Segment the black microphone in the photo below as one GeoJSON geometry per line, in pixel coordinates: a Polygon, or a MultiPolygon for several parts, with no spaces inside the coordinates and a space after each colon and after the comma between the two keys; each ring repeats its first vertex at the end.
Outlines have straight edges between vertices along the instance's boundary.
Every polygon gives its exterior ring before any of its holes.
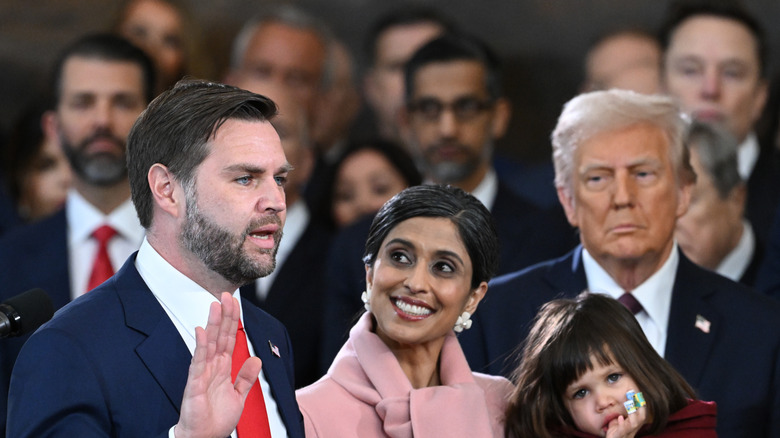
{"type": "Polygon", "coordinates": [[[9,299],[0,304],[0,338],[20,336],[32,332],[51,318],[54,312],[53,305],[49,296],[41,289],[37,288],[26,291],[9,299]]]}

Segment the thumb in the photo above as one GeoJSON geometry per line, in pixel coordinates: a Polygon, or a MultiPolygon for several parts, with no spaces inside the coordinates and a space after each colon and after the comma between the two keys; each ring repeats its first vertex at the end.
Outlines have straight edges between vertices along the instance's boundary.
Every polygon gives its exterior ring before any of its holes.
{"type": "Polygon", "coordinates": [[[245,400],[251,388],[257,380],[262,367],[262,362],[260,358],[256,357],[249,357],[242,366],[237,375],[235,380],[234,387],[242,396],[245,400]]]}

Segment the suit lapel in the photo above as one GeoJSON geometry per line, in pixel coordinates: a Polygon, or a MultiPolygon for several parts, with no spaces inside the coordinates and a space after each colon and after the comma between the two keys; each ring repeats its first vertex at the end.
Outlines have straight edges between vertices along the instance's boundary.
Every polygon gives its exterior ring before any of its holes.
{"type": "Polygon", "coordinates": [[[691,385],[695,387],[699,386],[702,372],[708,360],[720,326],[720,317],[716,310],[707,302],[708,296],[713,293],[713,285],[697,274],[699,269],[680,252],[680,260],[673,288],[667,335],[667,339],[664,357],[680,372],[691,385]]]}
{"type": "Polygon", "coordinates": [[[135,255],[132,255],[118,273],[116,279],[117,292],[124,308],[126,325],[148,336],[135,348],[138,356],[158,383],[177,412],[180,412],[182,398],[187,379],[189,366],[192,356],[177,330],[134,267],[135,255]]]}
{"type": "MultiPolygon", "coordinates": [[[[293,357],[284,357],[290,353],[286,339],[283,332],[272,332],[264,328],[259,312],[244,300],[244,314],[243,314],[245,329],[254,349],[255,355],[262,360],[262,370],[266,380],[269,384],[275,401],[279,409],[280,414],[289,432],[300,422],[300,415],[293,395],[292,376],[288,374],[287,363],[291,363],[293,357]],[[278,355],[271,350],[275,347],[278,355]]],[[[289,370],[293,370],[290,365],[289,370]]]]}
{"type": "Polygon", "coordinates": [[[582,245],[578,245],[575,249],[555,263],[545,275],[545,279],[555,293],[555,297],[573,297],[577,295],[588,287],[587,280],[582,262],[582,245]]]}

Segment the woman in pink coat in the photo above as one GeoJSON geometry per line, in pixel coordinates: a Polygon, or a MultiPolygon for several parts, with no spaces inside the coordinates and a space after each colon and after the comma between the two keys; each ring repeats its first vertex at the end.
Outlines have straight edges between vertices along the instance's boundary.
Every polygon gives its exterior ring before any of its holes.
{"type": "Polygon", "coordinates": [[[470,327],[470,317],[487,291],[487,282],[496,271],[498,260],[498,241],[489,211],[475,198],[458,188],[426,185],[408,188],[387,202],[377,214],[370,229],[365,254],[367,290],[362,294],[367,311],[350,331],[350,336],[324,377],[296,393],[304,419],[307,437],[441,437],[445,436],[504,437],[504,413],[513,385],[504,378],[471,372],[454,333],[470,327]]]}

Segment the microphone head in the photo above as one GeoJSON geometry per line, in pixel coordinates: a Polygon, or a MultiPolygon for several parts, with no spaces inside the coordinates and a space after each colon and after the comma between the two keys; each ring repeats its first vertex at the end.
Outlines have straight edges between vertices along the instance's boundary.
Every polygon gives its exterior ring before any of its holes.
{"type": "Polygon", "coordinates": [[[54,312],[52,301],[46,292],[40,288],[32,289],[8,299],[3,304],[13,309],[18,316],[16,319],[18,326],[12,335],[19,336],[32,332],[51,318],[54,312]]]}

